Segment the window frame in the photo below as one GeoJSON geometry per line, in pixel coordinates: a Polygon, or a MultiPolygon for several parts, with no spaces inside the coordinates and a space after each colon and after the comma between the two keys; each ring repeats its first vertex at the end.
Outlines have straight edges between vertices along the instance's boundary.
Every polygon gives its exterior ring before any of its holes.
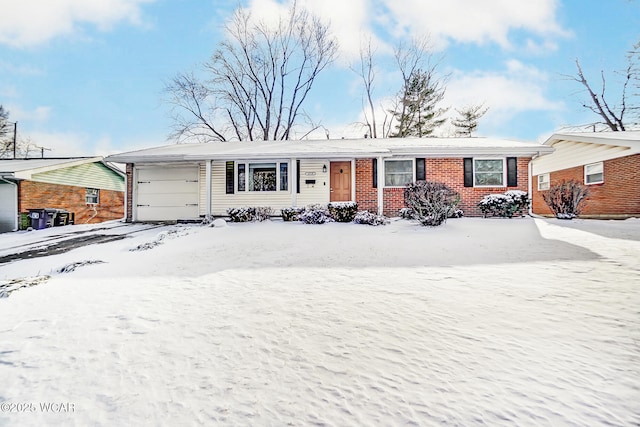
{"type": "Polygon", "coordinates": [[[537,187],[538,191],[545,191],[550,189],[550,173],[545,173],[541,174],[537,174],[537,187]],[[546,177],[545,181],[541,181],[541,177],[546,177]],[[546,188],[542,188],[541,184],[546,184],[546,188]]]}
{"type": "Polygon", "coordinates": [[[383,182],[384,188],[404,188],[408,184],[412,183],[416,181],[416,169],[415,158],[388,158],[383,160],[383,182]],[[387,162],[398,162],[403,161],[405,162],[411,161],[411,178],[410,182],[402,185],[387,185],[387,162]]]}
{"type": "Polygon", "coordinates": [[[584,165],[584,184],[587,185],[593,185],[600,184],[604,183],[604,163],[605,162],[601,161],[600,162],[596,162],[584,165]],[[594,175],[598,175],[598,174],[602,175],[602,176],[601,180],[592,182],[588,182],[588,177],[594,175]],[[599,172],[593,173],[588,173],[587,171],[589,167],[592,167],[595,166],[599,167],[599,172]]]}
{"type": "MultiPolygon", "coordinates": [[[[508,175],[507,166],[507,157],[475,157],[472,159],[473,181],[473,188],[484,188],[507,187],[507,173],[508,175]],[[478,173],[476,170],[476,161],[495,161],[499,159],[502,163],[502,182],[499,184],[481,185],[476,183],[476,178],[478,173]]],[[[485,172],[480,172],[481,174],[485,172]]]]}
{"type": "Polygon", "coordinates": [[[277,159],[267,159],[263,160],[238,160],[234,161],[234,176],[235,180],[234,185],[235,193],[245,194],[268,193],[266,194],[281,193],[290,193],[291,183],[291,166],[289,160],[277,159]],[[249,181],[250,177],[251,165],[256,165],[258,164],[275,164],[276,180],[276,189],[274,190],[263,191],[257,190],[250,190],[249,181]],[[286,182],[286,190],[281,189],[282,185],[281,178],[281,164],[286,164],[287,175],[286,182]],[[241,190],[239,171],[239,165],[244,165],[244,188],[241,190]]]}
{"type": "Polygon", "coordinates": [[[85,203],[88,205],[98,205],[100,202],[100,189],[87,187],[86,189],[85,187],[85,203]],[[90,200],[89,198],[95,198],[95,202],[90,200]],[[95,190],[95,194],[89,193],[95,190]]]}

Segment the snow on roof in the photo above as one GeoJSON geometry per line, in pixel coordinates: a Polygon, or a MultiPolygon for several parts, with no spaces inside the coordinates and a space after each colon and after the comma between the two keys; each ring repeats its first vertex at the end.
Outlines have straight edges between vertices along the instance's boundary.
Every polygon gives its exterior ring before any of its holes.
{"type": "Polygon", "coordinates": [[[76,157],[74,158],[61,158],[29,159],[4,159],[0,160],[0,173],[13,174],[11,173],[33,171],[33,173],[44,172],[65,167],[69,167],[86,163],[101,161],[103,157],[76,157]]]}
{"type": "Polygon", "coordinates": [[[551,135],[544,143],[544,145],[551,146],[560,141],[571,141],[589,143],[623,146],[633,149],[640,153],[640,131],[610,131],[608,132],[561,132],[551,135]]]}
{"type": "Polygon", "coordinates": [[[247,159],[288,157],[305,158],[336,158],[345,157],[366,158],[378,156],[405,155],[427,155],[435,157],[473,155],[498,155],[517,154],[528,155],[550,153],[551,149],[540,144],[490,138],[394,138],[388,139],[313,140],[293,141],[243,141],[188,144],[175,144],[113,155],[106,158],[106,161],[128,163],[151,161],[180,161],[216,159],[247,159]]]}

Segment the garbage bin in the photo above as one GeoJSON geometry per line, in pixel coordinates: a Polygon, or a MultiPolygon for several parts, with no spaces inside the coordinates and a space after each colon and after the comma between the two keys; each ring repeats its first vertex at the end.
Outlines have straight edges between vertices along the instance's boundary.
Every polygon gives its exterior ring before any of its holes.
{"type": "Polygon", "coordinates": [[[31,219],[31,227],[34,229],[43,229],[47,227],[47,212],[43,209],[29,209],[29,216],[31,219]]]}
{"type": "Polygon", "coordinates": [[[29,216],[31,219],[31,227],[35,229],[42,229],[54,226],[54,219],[58,209],[42,208],[40,209],[29,209],[29,216]]]}
{"type": "Polygon", "coordinates": [[[67,224],[70,225],[74,225],[75,223],[75,213],[73,212],[69,212],[68,215],[68,219],[67,224]]]}
{"type": "Polygon", "coordinates": [[[54,226],[64,226],[68,224],[69,216],[69,212],[65,210],[62,209],[58,209],[54,218],[54,226]]]}

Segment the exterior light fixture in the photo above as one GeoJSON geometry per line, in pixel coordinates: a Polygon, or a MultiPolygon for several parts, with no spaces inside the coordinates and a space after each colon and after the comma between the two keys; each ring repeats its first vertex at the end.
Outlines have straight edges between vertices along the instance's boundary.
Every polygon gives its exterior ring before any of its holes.
{"type": "Polygon", "coordinates": [[[322,172],[325,173],[327,172],[327,167],[325,163],[322,168],[322,172]]]}

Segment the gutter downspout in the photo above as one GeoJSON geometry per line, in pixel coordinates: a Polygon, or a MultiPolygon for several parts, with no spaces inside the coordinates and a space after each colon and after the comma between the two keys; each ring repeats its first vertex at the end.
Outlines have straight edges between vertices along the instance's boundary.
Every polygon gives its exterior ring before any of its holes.
{"type": "Polygon", "coordinates": [[[15,187],[15,205],[16,209],[14,217],[14,229],[11,231],[18,231],[19,227],[18,218],[18,184],[7,180],[1,176],[0,177],[0,181],[2,181],[15,187]]]}

